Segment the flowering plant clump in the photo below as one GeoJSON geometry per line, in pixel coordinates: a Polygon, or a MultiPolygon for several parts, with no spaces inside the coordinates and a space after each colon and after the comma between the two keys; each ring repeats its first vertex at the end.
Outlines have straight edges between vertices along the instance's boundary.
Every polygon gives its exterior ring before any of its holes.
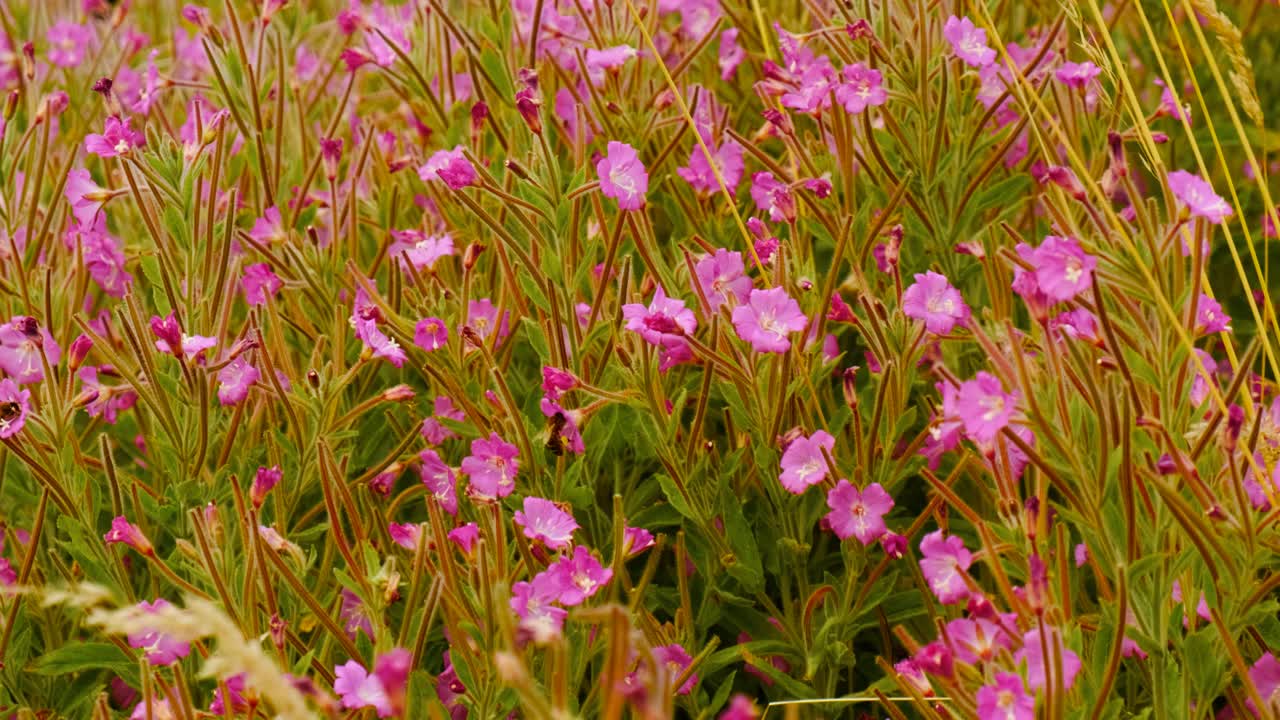
{"type": "Polygon", "coordinates": [[[1271,183],[1276,85],[1250,65],[1276,54],[1276,3],[1187,0],[1033,3],[885,0],[219,0],[182,5],[154,0],[19,0],[0,5],[0,718],[633,718],[890,717],[897,718],[1280,718],[1280,327],[1268,278],[1279,217],[1271,183]]]}

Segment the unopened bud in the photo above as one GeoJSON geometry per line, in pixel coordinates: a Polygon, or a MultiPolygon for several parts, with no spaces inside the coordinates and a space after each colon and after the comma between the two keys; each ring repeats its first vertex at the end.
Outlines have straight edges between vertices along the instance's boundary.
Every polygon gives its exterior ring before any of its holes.
{"type": "Polygon", "coordinates": [[[383,392],[383,400],[389,402],[398,402],[410,400],[414,398],[415,394],[414,390],[405,384],[399,384],[383,392]]]}
{"type": "Polygon", "coordinates": [[[468,245],[464,251],[463,256],[463,266],[464,270],[471,270],[478,261],[481,254],[485,249],[485,246],[479,243],[473,242],[468,245]]]}

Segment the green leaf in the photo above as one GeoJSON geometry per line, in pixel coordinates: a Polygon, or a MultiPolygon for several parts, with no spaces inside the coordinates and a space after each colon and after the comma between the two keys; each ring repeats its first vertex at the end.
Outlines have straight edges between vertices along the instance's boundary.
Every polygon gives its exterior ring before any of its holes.
{"type": "Polygon", "coordinates": [[[677,486],[672,478],[664,474],[659,474],[657,477],[659,483],[670,504],[683,516],[692,520],[698,520],[698,518],[677,486]]]}
{"type": "Polygon", "coordinates": [[[49,652],[35,660],[30,667],[31,671],[41,675],[54,676],[67,675],[85,671],[96,671],[106,669],[121,675],[137,675],[137,665],[118,646],[108,643],[96,643],[90,642],[69,644],[49,652]]]}

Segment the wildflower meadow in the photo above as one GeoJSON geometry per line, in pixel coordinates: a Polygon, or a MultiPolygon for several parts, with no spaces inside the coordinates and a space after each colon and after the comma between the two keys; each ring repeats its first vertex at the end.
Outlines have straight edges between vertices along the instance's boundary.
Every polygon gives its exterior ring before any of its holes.
{"type": "Polygon", "coordinates": [[[7,720],[401,719],[992,720],[1280,718],[1280,327],[1274,305],[1280,162],[1280,6],[1273,0],[132,0],[0,0],[0,718],[7,720]]]}

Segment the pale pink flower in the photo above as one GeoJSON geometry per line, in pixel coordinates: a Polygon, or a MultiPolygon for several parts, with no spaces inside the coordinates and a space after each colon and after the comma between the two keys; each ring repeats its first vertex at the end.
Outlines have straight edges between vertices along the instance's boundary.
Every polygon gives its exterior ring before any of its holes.
{"type": "Polygon", "coordinates": [[[924,537],[920,545],[922,557],[919,563],[924,578],[939,601],[944,604],[952,604],[966,599],[970,592],[964,578],[964,573],[971,565],[972,555],[965,547],[962,539],[956,536],[946,537],[940,529],[924,537]]]}
{"type": "Polygon", "coordinates": [[[441,150],[434,153],[428,161],[418,169],[419,178],[424,182],[431,182],[437,180],[443,180],[448,187],[454,190],[458,190],[476,183],[477,175],[475,168],[464,155],[462,146],[458,145],[453,150],[441,150]]]}
{"type": "Polygon", "coordinates": [[[570,513],[564,511],[553,501],[531,496],[524,499],[523,510],[516,511],[513,516],[514,521],[523,528],[524,535],[529,539],[541,542],[550,549],[562,548],[571,543],[573,532],[580,527],[570,513]]]}
{"type": "Polygon", "coordinates": [[[242,357],[237,357],[225,366],[218,373],[219,387],[217,394],[221,405],[235,405],[244,401],[247,397],[250,389],[260,378],[260,372],[242,357]]]}
{"type": "Polygon", "coordinates": [[[865,546],[874,542],[887,531],[883,518],[894,506],[894,501],[879,483],[872,483],[861,491],[843,478],[827,495],[827,504],[831,511],[825,516],[833,532],[842,540],[854,537],[865,546]]]}
{"type": "Polygon", "coordinates": [[[607,146],[607,154],[595,164],[600,183],[601,191],[605,196],[617,200],[621,210],[639,210],[645,206],[645,195],[648,189],[648,174],[632,145],[616,141],[610,141],[607,146]]]}
{"type": "Polygon", "coordinates": [[[787,185],[778,181],[770,171],[756,172],[752,177],[751,195],[756,204],[760,209],[768,212],[770,219],[775,222],[794,221],[797,215],[797,207],[793,192],[787,185]]]}
{"type": "Polygon", "coordinates": [[[977,706],[977,717],[983,720],[1035,720],[1035,697],[1026,693],[1021,676],[1011,673],[996,673],[994,684],[981,687],[975,695],[977,706]]]}
{"type": "Polygon", "coordinates": [[[20,388],[12,378],[0,379],[0,438],[8,438],[12,437],[22,430],[30,410],[30,391],[20,388]]]}
{"type": "Polygon", "coordinates": [[[106,120],[103,134],[89,134],[85,136],[84,146],[86,151],[104,158],[109,158],[129,154],[132,150],[145,144],[145,137],[141,132],[132,130],[129,126],[129,117],[122,120],[116,116],[109,116],[106,120]]]}
{"type": "Polygon", "coordinates": [[[727,81],[731,80],[734,76],[738,67],[742,63],[746,56],[745,50],[738,43],[738,37],[740,32],[738,28],[730,28],[721,32],[718,56],[718,64],[722,80],[727,81]]]}
{"type": "Polygon", "coordinates": [[[285,240],[287,236],[280,211],[276,206],[267,207],[263,216],[256,219],[254,225],[248,234],[254,240],[265,245],[285,240]]]}
{"type": "Polygon", "coordinates": [[[1168,173],[1168,185],[1170,190],[1180,203],[1188,208],[1192,216],[1203,218],[1214,224],[1219,224],[1234,214],[1231,206],[1220,196],[1216,194],[1210,184],[1198,176],[1187,171],[1178,170],[1168,173]]]}
{"type": "Polygon", "coordinates": [[[598,87],[603,85],[606,71],[616,71],[623,67],[626,63],[637,56],[636,48],[623,44],[602,49],[588,48],[585,53],[585,62],[588,76],[594,86],[598,87]]]}
{"type": "Polygon", "coordinates": [[[107,200],[111,197],[111,193],[96,184],[88,170],[80,168],[71,170],[68,174],[66,183],[64,187],[64,194],[79,225],[87,227],[91,227],[107,200]]]}
{"type": "Polygon", "coordinates": [[[717,148],[708,141],[708,149],[712,152],[715,170],[700,145],[695,143],[691,151],[688,165],[676,169],[677,174],[689,183],[692,189],[701,195],[709,195],[720,191],[719,181],[715,178],[715,171],[718,170],[727,190],[731,196],[736,195],[736,191],[744,172],[743,147],[735,141],[729,138],[717,148]]]}
{"type": "Polygon", "coordinates": [[[456,489],[456,476],[454,468],[445,463],[436,451],[432,449],[424,449],[419,453],[420,463],[418,467],[419,475],[429,495],[435,499],[446,513],[456,516],[458,511],[458,501],[456,489]]]}
{"type": "Polygon", "coordinates": [[[390,698],[380,679],[374,674],[369,673],[357,660],[351,660],[346,663],[335,667],[334,692],[340,697],[343,708],[354,709],[370,707],[376,710],[378,717],[383,718],[392,717],[393,711],[390,698]]]}
{"type": "Polygon", "coordinates": [[[1070,690],[1082,666],[1079,656],[1073,651],[1066,647],[1060,628],[1047,627],[1033,627],[1025,633],[1022,639],[1023,647],[1014,654],[1014,662],[1019,663],[1025,662],[1027,684],[1034,692],[1043,690],[1049,679],[1057,672],[1055,654],[1061,657],[1062,686],[1055,689],[1060,692],[1070,690]]]}
{"type": "Polygon", "coordinates": [[[970,66],[979,68],[993,64],[997,53],[988,46],[985,29],[977,28],[968,17],[960,18],[951,15],[944,24],[943,36],[950,43],[954,54],[970,66]]]}
{"type": "Polygon", "coordinates": [[[753,287],[753,280],[746,275],[744,261],[741,253],[718,247],[713,254],[705,256],[694,265],[696,279],[710,307],[710,311],[715,312],[731,298],[734,305],[746,302],[750,295],[753,287]]]}
{"type": "Polygon", "coordinates": [[[801,494],[809,487],[822,481],[829,475],[829,468],[823,450],[829,453],[834,450],[835,438],[825,431],[819,430],[809,437],[800,437],[794,440],[788,445],[781,458],[780,465],[782,472],[779,479],[784,488],[794,494],[801,494]]]}
{"type": "Polygon", "coordinates": [[[49,43],[48,60],[53,65],[65,68],[74,68],[82,63],[88,50],[95,44],[96,38],[90,27],[65,20],[61,20],[50,27],[46,34],[46,39],[49,43]]]}
{"type": "Polygon", "coordinates": [[[992,445],[1001,430],[1007,427],[1016,407],[1018,394],[1005,392],[999,379],[987,372],[979,371],[974,379],[962,383],[956,396],[956,413],[964,425],[965,431],[974,441],[984,445],[992,445]]]}
{"type": "Polygon", "coordinates": [[[841,72],[843,81],[836,86],[836,100],[842,104],[848,113],[855,114],[863,112],[866,108],[883,105],[887,99],[887,93],[882,86],[882,76],[880,71],[867,67],[864,63],[854,63],[843,68],[841,72]]]}
{"type": "Polygon", "coordinates": [[[1097,258],[1084,252],[1076,240],[1050,235],[1034,251],[1033,257],[1036,282],[1040,290],[1050,301],[1061,302],[1070,300],[1088,289],[1092,283],[1092,274],[1097,265],[1097,258]]]}
{"type": "Polygon", "coordinates": [[[559,575],[560,591],[557,599],[563,605],[572,607],[578,605],[593,596],[611,580],[613,573],[611,569],[605,568],[589,549],[582,545],[576,545],[571,556],[565,554],[549,569],[559,575]]]}
{"type": "Polygon", "coordinates": [[[461,471],[470,477],[470,491],[473,497],[489,500],[505,497],[514,490],[515,478],[519,468],[518,450],[515,446],[505,442],[497,433],[491,433],[487,439],[479,438],[471,442],[471,453],[461,462],[461,471]]]}
{"type": "MultiPolygon", "coordinates": [[[[127,639],[130,647],[145,651],[147,662],[154,666],[169,666],[190,654],[190,644],[178,640],[155,629],[148,629],[128,634],[127,639]]],[[[157,599],[154,603],[140,602],[136,607],[145,613],[152,614],[170,605],[165,599],[157,599]]]]}
{"type": "Polygon", "coordinates": [[[750,344],[757,353],[784,353],[791,348],[790,333],[803,331],[808,326],[808,319],[801,310],[799,305],[781,286],[765,290],[753,288],[746,304],[735,307],[732,313],[732,320],[739,337],[750,344]]]}
{"type": "Polygon", "coordinates": [[[1214,299],[1203,293],[1199,297],[1196,307],[1196,318],[1194,330],[1197,336],[1207,335],[1230,331],[1231,318],[1223,310],[1220,304],[1214,299]]]}
{"type": "Polygon", "coordinates": [[[273,271],[268,263],[259,263],[246,266],[241,279],[241,286],[247,302],[250,306],[265,305],[269,297],[274,297],[283,286],[283,282],[273,271]]]}
{"type": "Polygon", "coordinates": [[[61,350],[47,328],[41,325],[33,318],[26,316],[15,316],[7,323],[0,325],[0,368],[11,378],[19,384],[39,382],[44,379],[44,366],[46,359],[50,368],[59,365],[61,350]]]}
{"type": "Polygon", "coordinates": [[[1101,69],[1094,63],[1087,61],[1081,63],[1065,62],[1055,71],[1055,78],[1070,87],[1083,88],[1101,73],[1101,69]]]}
{"type": "Polygon", "coordinates": [[[926,330],[936,335],[944,335],[950,333],[957,325],[964,327],[970,317],[971,312],[959,291],[953,287],[945,276],[932,271],[915,275],[915,282],[903,292],[902,301],[903,313],[908,317],[924,322],[926,330]]]}

